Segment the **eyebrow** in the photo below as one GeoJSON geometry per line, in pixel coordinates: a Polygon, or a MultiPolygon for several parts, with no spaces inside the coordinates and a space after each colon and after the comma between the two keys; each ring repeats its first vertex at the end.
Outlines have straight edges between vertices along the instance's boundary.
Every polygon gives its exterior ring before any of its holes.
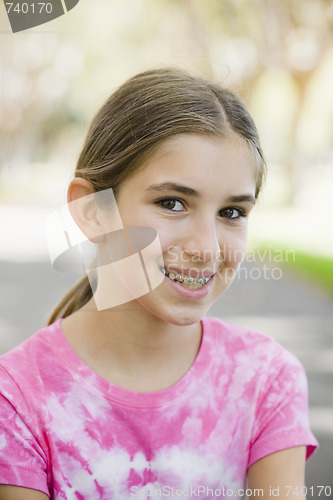
{"type": "MultiPolygon", "coordinates": [[[[166,183],[157,184],[149,186],[146,190],[148,192],[156,192],[173,191],[193,197],[198,197],[200,196],[199,192],[190,187],[171,182],[164,182],[166,183]]],[[[226,202],[229,203],[245,202],[249,202],[254,205],[256,201],[254,196],[251,194],[242,194],[240,195],[233,195],[227,198],[226,202]]]]}
{"type": "Polygon", "coordinates": [[[165,183],[153,185],[147,188],[146,191],[162,192],[163,191],[175,191],[180,193],[183,194],[194,197],[199,197],[199,193],[195,190],[192,188],[182,185],[180,185],[176,183],[169,182],[165,182],[165,183]]]}
{"type": "Polygon", "coordinates": [[[251,194],[244,194],[240,195],[237,195],[228,197],[226,201],[229,202],[233,203],[242,202],[249,202],[254,205],[256,201],[255,197],[251,194]]]}

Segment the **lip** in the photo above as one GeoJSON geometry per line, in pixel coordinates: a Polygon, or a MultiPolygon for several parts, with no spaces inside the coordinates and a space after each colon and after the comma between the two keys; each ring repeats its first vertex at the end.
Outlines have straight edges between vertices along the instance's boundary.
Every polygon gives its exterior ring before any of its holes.
{"type": "Polygon", "coordinates": [[[190,277],[199,279],[200,278],[209,278],[215,274],[216,273],[209,270],[207,270],[201,271],[197,269],[193,268],[187,269],[183,269],[171,266],[167,266],[166,268],[165,266],[166,271],[170,273],[170,272],[182,275],[183,276],[190,276],[190,277]]]}
{"type": "Polygon", "coordinates": [[[213,284],[214,276],[204,285],[197,289],[190,289],[186,288],[180,284],[170,279],[165,276],[164,282],[168,286],[174,291],[181,296],[188,299],[200,299],[206,297],[209,293],[213,284]]]}

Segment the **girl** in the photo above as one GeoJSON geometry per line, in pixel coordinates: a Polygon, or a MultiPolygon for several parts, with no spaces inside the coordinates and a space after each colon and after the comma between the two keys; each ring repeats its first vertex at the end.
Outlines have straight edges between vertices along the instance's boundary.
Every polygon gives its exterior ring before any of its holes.
{"type": "Polygon", "coordinates": [[[225,323],[221,319],[205,317],[205,313],[230,284],[244,254],[248,218],[260,190],[266,168],[255,126],[240,100],[220,86],[171,68],[141,73],[125,83],[108,100],[93,121],[68,190],[68,200],[74,220],[98,249],[99,265],[95,267],[96,284],[92,288],[87,275],[68,294],[53,313],[48,326],[1,358],[0,500],[78,499],[181,498],[244,498],[246,487],[249,498],[288,498],[292,493],[304,498],[304,463],[318,445],[308,426],[306,378],[301,364],[273,339],[261,333],[225,323]],[[117,301],[117,288],[109,264],[101,258],[109,248],[109,236],[116,232],[100,205],[84,201],[112,187],[118,211],[135,265],[124,267],[121,281],[130,289],[141,273],[149,283],[149,269],[160,279],[149,291],[117,301]],[[144,250],[136,261],[129,230],[134,228],[155,230],[162,258],[154,251],[144,264],[144,250]]]}

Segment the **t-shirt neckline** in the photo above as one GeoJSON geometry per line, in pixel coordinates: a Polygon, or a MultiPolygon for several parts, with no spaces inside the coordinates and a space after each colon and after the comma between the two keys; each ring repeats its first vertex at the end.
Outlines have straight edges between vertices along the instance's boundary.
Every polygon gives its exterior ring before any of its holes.
{"type": "MultiPolygon", "coordinates": [[[[88,385],[92,390],[100,392],[103,396],[117,404],[139,408],[148,408],[164,406],[170,404],[181,397],[188,392],[187,390],[194,378],[199,380],[207,364],[208,345],[207,344],[207,318],[202,318],[201,322],[202,328],[202,337],[200,346],[196,357],[190,368],[187,371],[177,382],[168,388],[152,392],[139,392],[123,388],[109,381],[97,373],[84,362],[69,343],[61,327],[62,318],[54,322],[54,331],[56,335],[57,351],[61,356],[65,364],[70,370],[74,379],[80,383],[88,385]]],[[[196,383],[191,385],[195,387],[196,383]]]]}

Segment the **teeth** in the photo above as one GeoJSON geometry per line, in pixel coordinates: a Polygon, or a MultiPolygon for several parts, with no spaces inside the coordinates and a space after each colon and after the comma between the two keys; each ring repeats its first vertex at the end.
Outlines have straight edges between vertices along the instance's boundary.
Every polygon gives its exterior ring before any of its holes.
{"type": "Polygon", "coordinates": [[[210,277],[202,278],[193,278],[189,276],[183,276],[179,274],[173,272],[169,272],[164,268],[161,269],[161,270],[163,274],[172,280],[180,283],[192,289],[199,288],[205,284],[209,281],[210,277]]]}

